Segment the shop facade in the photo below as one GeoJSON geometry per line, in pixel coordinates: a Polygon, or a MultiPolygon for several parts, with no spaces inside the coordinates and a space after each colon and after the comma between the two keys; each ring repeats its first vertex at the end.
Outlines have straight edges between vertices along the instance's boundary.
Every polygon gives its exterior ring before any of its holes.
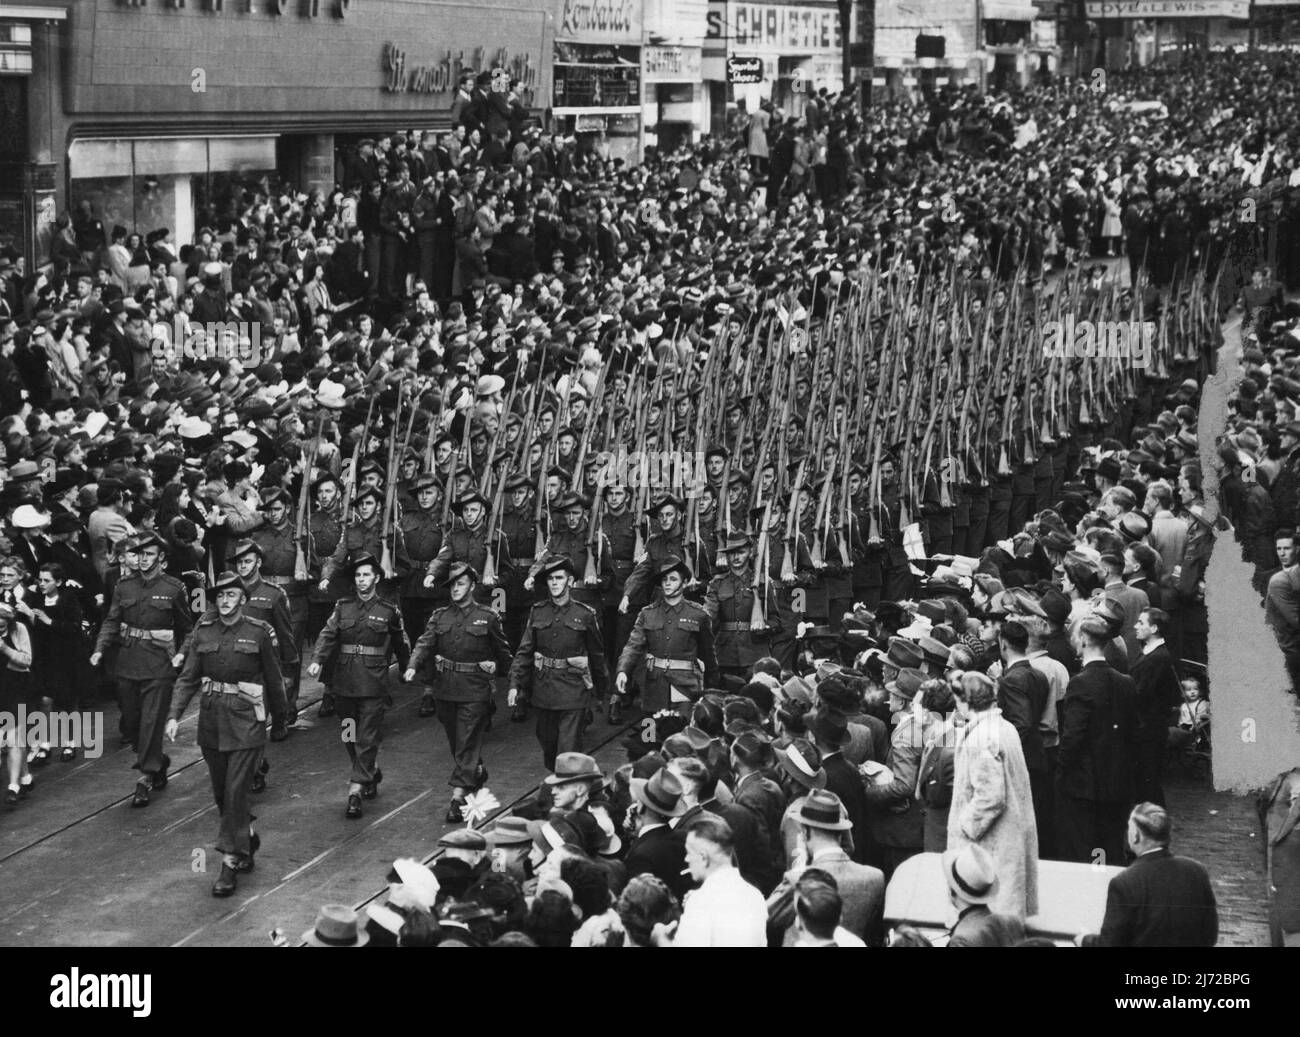
{"type": "MultiPolygon", "coordinates": [[[[459,73],[503,67],[519,82],[524,102],[539,113],[549,107],[554,31],[554,0],[488,0],[470,5],[386,0],[156,0],[89,0],[72,6],[32,8],[32,70],[25,76],[22,155],[0,159],[18,162],[63,212],[87,200],[100,220],[143,232],[167,226],[177,242],[187,241],[201,222],[225,212],[245,189],[274,190],[281,184],[330,190],[338,179],[342,153],[358,136],[447,127],[459,73]]],[[[39,236],[29,232],[31,261],[44,261],[39,236]]],[[[13,24],[11,7],[0,8],[0,25],[13,24]]]]}
{"type": "Polygon", "coordinates": [[[575,136],[579,148],[594,150],[603,157],[636,164],[643,148],[642,75],[643,12],[641,0],[560,0],[555,24],[553,72],[553,113],[556,131],[575,136]]]}
{"type": "MultiPolygon", "coordinates": [[[[823,89],[836,94],[843,90],[841,31],[839,8],[832,0],[813,0],[800,4],[747,3],[735,0],[709,0],[708,24],[703,57],[703,73],[708,92],[708,117],[711,133],[723,132],[729,112],[740,106],[752,112],[762,100],[770,100],[791,118],[801,117],[809,95],[823,89]]],[[[849,23],[852,40],[855,22],[849,23]]]]}
{"type": "Polygon", "coordinates": [[[697,141],[707,124],[705,116],[706,92],[703,76],[703,48],[708,21],[708,0],[644,0],[645,44],[643,51],[645,143],[666,151],[697,141]]]}
{"type": "Polygon", "coordinates": [[[1208,50],[1213,47],[1244,46],[1250,42],[1251,6],[1250,0],[1086,0],[1083,11],[1090,24],[1090,36],[1096,43],[1096,59],[1109,69],[1148,65],[1182,50],[1208,50]]]}

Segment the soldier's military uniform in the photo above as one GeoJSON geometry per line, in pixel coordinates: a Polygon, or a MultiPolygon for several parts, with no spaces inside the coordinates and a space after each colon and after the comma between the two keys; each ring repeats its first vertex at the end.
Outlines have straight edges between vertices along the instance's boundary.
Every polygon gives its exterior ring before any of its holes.
{"type": "MultiPolygon", "coordinates": [[[[488,502],[475,491],[453,503],[452,508],[459,516],[467,503],[478,502],[484,506],[485,516],[473,529],[461,523],[447,533],[435,558],[428,564],[425,582],[434,586],[443,579],[453,563],[460,562],[470,565],[478,573],[484,572],[488,549],[488,502]]],[[[494,537],[494,562],[496,569],[496,580],[491,584],[477,585],[475,591],[476,600],[483,604],[491,605],[493,589],[508,580],[513,570],[509,548],[499,530],[494,537]]]]}
{"type": "Polygon", "coordinates": [[[383,556],[383,535],[381,510],[383,501],[383,493],[372,487],[365,487],[354,496],[354,507],[364,496],[373,496],[380,506],[369,520],[363,521],[357,518],[348,523],[332,553],[323,563],[320,578],[330,582],[330,591],[334,592],[337,586],[341,596],[348,593],[345,578],[349,570],[348,560],[364,554],[371,554],[377,559],[383,556]]]}
{"type": "MultiPolygon", "coordinates": [[[[569,596],[563,605],[551,600],[533,607],[510,672],[510,687],[528,695],[538,714],[537,732],[547,770],[553,770],[558,753],[581,751],[584,712],[589,708],[593,696],[603,697],[609,690],[608,670],[596,612],[569,596]]],[[[567,558],[555,558],[539,572],[539,580],[560,569],[574,574],[573,563],[567,558]]]]}
{"type": "MultiPolygon", "coordinates": [[[[280,658],[282,675],[298,662],[298,651],[294,636],[289,598],[281,586],[269,581],[260,569],[258,574],[243,583],[247,599],[243,608],[245,614],[270,625],[276,636],[280,658]]],[[[266,560],[257,541],[250,539],[237,542],[229,558],[232,564],[237,564],[240,557],[254,552],[266,560]]],[[[209,614],[215,607],[215,600],[210,603],[209,614]]]]}
{"type": "MultiPolygon", "coordinates": [[[[533,592],[525,590],[523,583],[535,559],[537,528],[533,501],[526,500],[519,508],[507,503],[503,509],[501,520],[501,533],[507,544],[513,565],[512,575],[506,585],[507,605],[504,620],[504,630],[512,650],[517,649],[534,597],[533,592]]],[[[519,474],[509,478],[504,488],[507,498],[518,489],[532,489],[533,483],[527,475],[519,474]]]]}
{"type": "MultiPolygon", "coordinates": [[[[642,680],[642,709],[651,713],[663,708],[684,707],[702,695],[705,684],[717,686],[718,666],[709,614],[704,607],[683,598],[672,606],[660,594],[652,603],[641,610],[619,661],[618,670],[630,677],[644,665],[644,676],[642,680]]],[[[685,579],[690,571],[680,559],[668,558],[656,573],[659,583],[671,572],[680,572],[685,579]]]]}
{"type": "MultiPolygon", "coordinates": [[[[795,611],[796,592],[803,592],[812,572],[812,562],[807,542],[801,533],[797,532],[791,560],[795,576],[793,583],[787,584],[782,579],[787,549],[783,522],[779,528],[768,530],[767,551],[767,593],[765,613],[769,629],[772,654],[785,669],[792,669],[796,652],[795,641],[800,614],[795,611]]],[[[766,506],[751,508],[750,520],[760,524],[766,516],[766,506]]]]}
{"type": "MultiPolygon", "coordinates": [[[[158,570],[151,577],[141,573],[115,584],[109,612],[99,632],[94,652],[104,655],[114,648],[119,649],[112,668],[127,737],[136,750],[135,768],[141,772],[132,805],[147,806],[150,791],[165,788],[170,760],[163,752],[162,741],[176,675],[172,662],[193,623],[188,594],[183,582],[158,570]]],[[[135,538],[137,550],[151,545],[164,546],[158,535],[150,533],[135,538]]]]}
{"type": "Polygon", "coordinates": [[[608,663],[613,667],[631,631],[635,616],[631,609],[626,614],[618,612],[618,607],[625,593],[626,583],[635,567],[636,517],[632,509],[626,505],[616,514],[606,507],[601,516],[602,527],[610,549],[612,576],[603,596],[602,632],[606,643],[608,663]]]}
{"type": "MultiPolygon", "coordinates": [[[[567,520],[561,517],[559,525],[553,528],[542,556],[534,561],[528,575],[536,582],[538,574],[551,561],[559,557],[568,557],[573,564],[577,582],[570,589],[571,596],[576,600],[593,608],[599,616],[603,601],[603,592],[613,581],[613,571],[609,541],[602,531],[599,535],[598,550],[595,560],[596,586],[585,586],[584,579],[587,571],[590,548],[590,521],[585,517],[576,529],[570,529],[567,520]]],[[[587,500],[574,492],[561,497],[561,513],[572,507],[588,508],[587,500]]]]}
{"type": "MultiPolygon", "coordinates": [[[[342,721],[351,723],[351,736],[344,741],[352,764],[350,782],[361,787],[364,798],[373,798],[382,775],[376,763],[382,735],[382,721],[391,697],[387,684],[387,669],[393,657],[404,671],[410,652],[398,605],[374,593],[363,599],[357,592],[338,601],[318,641],[313,662],[322,667],[332,657],[336,660],[333,689],[337,712],[342,721]]],[[[365,563],[373,564],[378,572],[378,561],[373,555],[363,554],[353,561],[353,570],[365,563]]],[[[359,816],[359,803],[355,813],[349,803],[349,816],[359,816]]]]}
{"type": "MultiPolygon", "coordinates": [[[[341,541],[344,520],[341,497],[328,509],[317,509],[308,520],[308,557],[311,580],[308,591],[308,624],[303,649],[308,641],[316,641],[341,594],[335,585],[322,590],[319,586],[324,566],[330,559],[341,541]]],[[[320,716],[324,718],[334,715],[332,697],[329,691],[333,682],[333,665],[332,660],[323,670],[319,678],[325,689],[321,703],[320,716]]],[[[332,482],[338,487],[338,480],[332,475],[322,475],[312,486],[313,497],[324,482],[332,482]]]]}
{"type": "MultiPolygon", "coordinates": [[[[291,725],[297,716],[302,663],[301,658],[307,635],[309,600],[309,580],[298,578],[295,572],[298,548],[293,503],[285,491],[276,489],[270,491],[263,497],[262,508],[264,512],[277,502],[285,504],[286,518],[278,527],[266,522],[251,534],[251,538],[262,552],[261,579],[279,588],[286,597],[289,621],[288,636],[277,629],[277,637],[281,644],[282,668],[288,712],[288,721],[291,725]]],[[[254,610],[253,615],[262,618],[261,613],[254,610]]],[[[251,592],[249,606],[258,607],[251,599],[251,592]]]]}
{"type": "MultiPolygon", "coordinates": [[[[400,602],[408,637],[417,637],[424,630],[430,614],[447,599],[443,587],[426,587],[424,579],[430,562],[438,555],[443,543],[441,515],[436,502],[428,511],[418,507],[418,495],[422,489],[441,488],[433,474],[422,474],[413,481],[411,489],[416,496],[416,504],[402,513],[399,521],[396,566],[399,579],[400,602]]],[[[420,716],[433,715],[433,701],[426,686],[420,709],[420,716]]]]}
{"type": "MultiPolygon", "coordinates": [[[[322,591],[318,586],[325,563],[331,558],[341,539],[343,527],[342,505],[340,500],[328,509],[316,509],[308,520],[308,559],[312,578],[308,593],[309,610],[308,639],[314,639],[323,627],[339,596],[330,590],[322,591]]],[[[337,483],[337,479],[331,475],[323,476],[313,484],[312,494],[326,481],[337,483]]]]}
{"type": "MultiPolygon", "coordinates": [[[[505,675],[510,665],[510,654],[498,613],[475,601],[471,592],[463,602],[454,602],[434,610],[411,653],[409,668],[420,674],[427,661],[431,666],[437,715],[446,732],[454,764],[448,783],[456,790],[476,789],[486,781],[481,752],[497,675],[505,675]]],[[[459,562],[451,567],[446,583],[448,587],[465,575],[477,582],[477,572],[459,562]]],[[[459,813],[448,812],[450,821],[460,821],[459,813]]]]}
{"type": "MultiPolygon", "coordinates": [[[[688,559],[691,564],[699,560],[699,569],[689,569],[692,575],[687,578],[706,581],[710,575],[712,561],[703,547],[688,546],[688,536],[679,520],[670,531],[655,531],[647,540],[644,552],[626,581],[625,594],[634,609],[641,602],[657,597],[657,574],[669,558],[688,559]]],[[[680,514],[685,511],[684,502],[669,496],[660,499],[645,512],[654,520],[665,506],[674,505],[680,514]]]]}
{"type": "MultiPolygon", "coordinates": [[[[212,892],[219,897],[234,892],[233,872],[252,870],[254,853],[260,842],[251,831],[250,791],[266,746],[266,718],[278,729],[285,725],[287,705],[284,694],[279,649],[271,626],[241,610],[228,619],[213,611],[198,620],[177,684],[170,717],[178,722],[195,694],[201,694],[196,741],[207,765],[220,819],[217,846],[233,873],[227,876],[225,867],[212,892]]],[[[224,588],[242,586],[237,575],[225,572],[213,586],[213,595],[224,588]]]]}
{"type": "MultiPolygon", "coordinates": [[[[753,629],[755,592],[753,584],[753,560],[737,575],[729,569],[710,581],[703,606],[712,622],[719,672],[747,679],[754,664],[760,659],[773,654],[770,629],[765,625],[760,629],[753,629]]],[[[766,581],[759,593],[765,621],[767,612],[776,607],[775,590],[770,581],[766,581]]],[[[734,534],[724,540],[721,546],[727,552],[751,547],[749,538],[742,534],[734,534]]]]}

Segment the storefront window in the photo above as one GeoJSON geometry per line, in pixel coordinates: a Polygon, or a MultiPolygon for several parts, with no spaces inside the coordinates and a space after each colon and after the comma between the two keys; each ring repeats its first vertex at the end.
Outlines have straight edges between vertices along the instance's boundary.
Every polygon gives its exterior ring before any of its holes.
{"type": "Polygon", "coordinates": [[[246,189],[262,189],[275,176],[276,154],[274,137],[189,138],[124,141],[75,141],[69,150],[70,202],[74,209],[84,198],[109,229],[115,224],[144,233],[163,227],[170,228],[177,243],[192,240],[197,225],[233,212],[232,205],[246,189]]]}

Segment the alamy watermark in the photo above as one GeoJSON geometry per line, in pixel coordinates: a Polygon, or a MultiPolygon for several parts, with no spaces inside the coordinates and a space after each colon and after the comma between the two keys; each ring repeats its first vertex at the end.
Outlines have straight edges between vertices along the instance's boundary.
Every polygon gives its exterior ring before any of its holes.
{"type": "Polygon", "coordinates": [[[1148,366],[1156,332],[1155,324],[1151,321],[1105,321],[1077,320],[1068,315],[1064,321],[1048,321],[1043,324],[1043,357],[1050,359],[1127,359],[1131,367],[1143,369],[1148,366]]]}
{"type": "Polygon", "coordinates": [[[603,489],[618,487],[633,491],[646,487],[655,492],[676,492],[689,499],[698,497],[708,483],[705,453],[701,451],[628,451],[621,449],[602,465],[597,475],[598,485],[603,489]]]}
{"type": "Polygon", "coordinates": [[[172,362],[182,359],[203,360],[239,360],[244,367],[258,366],[265,359],[262,347],[262,324],[257,321],[248,322],[240,321],[197,323],[177,314],[170,325],[159,321],[150,330],[150,347],[154,359],[172,362]]]}
{"type": "Polygon", "coordinates": [[[80,746],[84,757],[92,759],[102,756],[104,745],[104,714],[100,712],[29,711],[25,705],[20,705],[16,713],[0,710],[0,745],[28,749],[46,746],[80,746]]]}

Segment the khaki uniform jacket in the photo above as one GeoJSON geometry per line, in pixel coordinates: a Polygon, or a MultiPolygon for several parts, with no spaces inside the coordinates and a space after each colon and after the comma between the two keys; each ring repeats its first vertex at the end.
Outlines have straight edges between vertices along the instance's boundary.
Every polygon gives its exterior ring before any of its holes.
{"type": "Polygon", "coordinates": [[[585,708],[592,694],[603,696],[608,694],[609,678],[603,643],[595,610],[570,598],[563,606],[550,601],[533,606],[511,669],[510,686],[521,691],[531,690],[531,701],[538,709],[571,710],[585,708]]]}
{"type": "Polygon", "coordinates": [[[106,654],[111,648],[120,647],[114,667],[114,677],[150,681],[174,676],[171,658],[179,650],[193,623],[188,592],[182,581],[164,573],[147,580],[139,575],[115,584],[108,614],[99,631],[95,651],[106,654]]]}
{"type": "Polygon", "coordinates": [[[394,655],[402,671],[406,669],[410,650],[398,605],[376,595],[364,602],[355,595],[340,599],[318,639],[313,662],[322,666],[332,655],[338,654],[332,691],[337,697],[385,697],[389,694],[386,685],[387,668],[394,655]]]}
{"type": "Polygon", "coordinates": [[[494,610],[475,602],[471,596],[464,604],[452,604],[434,611],[412,651],[409,667],[419,672],[426,662],[431,662],[434,673],[433,689],[435,697],[444,701],[469,702],[490,700],[494,692],[496,676],[507,673],[511,660],[509,649],[498,615],[494,610]]]}
{"type": "Polygon", "coordinates": [[[618,670],[632,677],[644,664],[643,707],[648,713],[673,705],[673,691],[678,693],[677,701],[699,699],[706,684],[716,687],[718,664],[709,614],[703,607],[683,598],[678,604],[671,606],[661,600],[645,607],[639,613],[618,664],[618,670]],[[657,662],[679,664],[666,669],[658,667],[657,662]],[[689,670],[680,665],[684,661],[694,664],[689,670]]]}
{"type": "Polygon", "coordinates": [[[194,695],[202,690],[197,737],[199,747],[225,752],[257,748],[267,744],[265,721],[268,715],[277,726],[285,720],[286,707],[276,635],[268,624],[242,613],[233,623],[226,623],[214,612],[200,619],[175,689],[170,717],[179,720],[194,695]],[[204,686],[204,679],[242,687],[237,693],[204,686]]]}

